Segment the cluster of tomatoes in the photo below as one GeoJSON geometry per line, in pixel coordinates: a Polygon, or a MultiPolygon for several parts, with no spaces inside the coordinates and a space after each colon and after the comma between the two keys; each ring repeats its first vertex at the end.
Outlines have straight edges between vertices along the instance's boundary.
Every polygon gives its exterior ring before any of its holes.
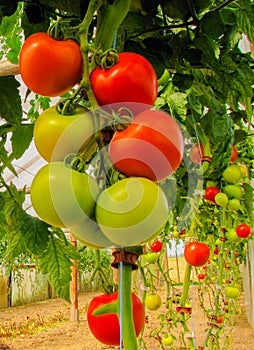
{"type": "MultiPolygon", "coordinates": [[[[55,105],[43,112],[36,121],[34,129],[34,141],[38,151],[48,163],[36,174],[31,187],[31,201],[36,212],[45,222],[58,227],[68,227],[79,240],[85,244],[98,247],[113,246],[128,246],[140,244],[149,240],[160,233],[168,219],[168,205],[166,197],[158,183],[173,173],[180,165],[183,155],[184,142],[181,130],[175,120],[167,113],[152,109],[157,95],[157,76],[150,62],[142,56],[131,52],[119,53],[116,63],[108,68],[96,66],[90,74],[91,87],[98,103],[104,110],[116,112],[116,108],[129,109],[134,118],[129,124],[116,129],[106,149],[107,156],[113,168],[122,173],[124,178],[103,188],[99,188],[97,178],[85,169],[67,167],[64,161],[72,153],[85,158],[87,147],[91,145],[97,132],[94,121],[95,114],[79,104],[67,115],[61,114],[55,105]]],[[[34,92],[48,96],[56,96],[70,90],[82,77],[82,58],[78,44],[72,40],[57,41],[45,33],[37,33],[28,37],[21,49],[19,63],[21,75],[28,88],[34,92]],[[51,61],[46,59],[49,49],[52,57],[51,61]],[[70,56],[75,57],[71,61],[70,56]]],[[[98,165],[108,173],[107,166],[98,165]]]]}

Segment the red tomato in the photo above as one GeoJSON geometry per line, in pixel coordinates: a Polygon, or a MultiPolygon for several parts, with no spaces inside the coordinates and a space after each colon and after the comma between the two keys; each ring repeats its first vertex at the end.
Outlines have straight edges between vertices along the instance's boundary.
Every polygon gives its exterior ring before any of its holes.
{"type": "Polygon", "coordinates": [[[199,280],[201,280],[205,279],[206,275],[207,274],[201,273],[199,274],[197,275],[199,276],[197,276],[199,280]]]}
{"type": "Polygon", "coordinates": [[[151,243],[150,248],[152,252],[160,252],[162,249],[162,243],[159,241],[153,241],[155,242],[151,243]]]}
{"type": "Polygon", "coordinates": [[[202,144],[194,144],[190,150],[189,156],[193,163],[197,164],[201,164],[202,162],[202,158],[204,155],[204,149],[202,144]]]}
{"type": "Polygon", "coordinates": [[[250,226],[246,224],[241,224],[236,228],[236,232],[238,236],[242,238],[246,238],[251,234],[252,230],[250,226]]]}
{"type": "MultiPolygon", "coordinates": [[[[98,316],[94,316],[93,313],[94,310],[103,305],[117,300],[118,294],[116,291],[115,293],[108,295],[104,294],[94,297],[91,301],[88,307],[87,314],[88,324],[91,331],[95,338],[102,343],[107,345],[116,346],[120,344],[120,329],[118,317],[116,314],[106,314],[98,316]]],[[[145,320],[145,314],[143,305],[140,299],[132,292],[133,315],[134,325],[137,337],[139,335],[144,326],[145,320]]]]}
{"type": "Polygon", "coordinates": [[[215,203],[215,197],[219,192],[220,194],[220,190],[217,188],[213,186],[209,186],[211,187],[207,187],[205,190],[204,198],[207,200],[212,202],[215,203]]]}
{"type": "Polygon", "coordinates": [[[200,242],[190,242],[190,243],[186,245],[184,252],[184,256],[188,264],[192,266],[201,266],[205,264],[208,260],[210,255],[210,250],[208,246],[204,243],[200,242]]]}
{"type": "Polygon", "coordinates": [[[52,97],[61,95],[70,90],[78,82],[82,75],[82,58],[79,45],[73,40],[55,40],[47,34],[43,32],[39,32],[29,36],[25,41],[21,49],[19,57],[19,69],[23,80],[27,87],[34,92],[44,96],[52,97]]]}
{"type": "Polygon", "coordinates": [[[119,53],[119,60],[115,65],[108,69],[97,67],[93,70],[90,76],[91,84],[93,91],[98,102],[101,106],[115,103],[130,102],[143,103],[141,104],[153,105],[157,96],[157,91],[158,85],[157,80],[157,76],[151,63],[145,58],[139,54],[128,52],[119,53]]]}
{"type": "Polygon", "coordinates": [[[238,153],[235,146],[233,144],[232,146],[232,151],[230,159],[230,163],[234,163],[235,161],[238,157],[238,153]]]}
{"type": "Polygon", "coordinates": [[[145,177],[157,182],[161,181],[172,174],[179,166],[183,157],[184,141],[182,133],[180,128],[174,119],[170,115],[165,112],[154,110],[146,110],[136,116],[126,129],[115,133],[109,145],[109,156],[117,169],[127,176],[145,177]]]}

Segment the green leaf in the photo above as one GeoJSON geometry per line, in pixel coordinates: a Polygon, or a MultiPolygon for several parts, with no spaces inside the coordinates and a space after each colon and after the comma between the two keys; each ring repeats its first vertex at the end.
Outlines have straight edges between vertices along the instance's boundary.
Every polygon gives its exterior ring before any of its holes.
{"type": "Polygon", "coordinates": [[[254,220],[253,213],[253,195],[254,191],[253,187],[249,184],[247,183],[243,183],[242,185],[245,191],[245,196],[244,205],[247,211],[248,216],[251,223],[253,226],[253,218],[254,220]]]}
{"type": "Polygon", "coordinates": [[[241,0],[237,2],[237,9],[235,12],[235,14],[238,26],[241,31],[246,34],[251,42],[254,42],[254,31],[253,27],[254,17],[254,4],[247,0],[241,0]]]}
{"type": "Polygon", "coordinates": [[[201,28],[202,30],[209,38],[214,39],[218,39],[224,32],[224,25],[223,21],[222,21],[219,13],[217,12],[208,12],[203,18],[201,22],[201,28]]]}
{"type": "Polygon", "coordinates": [[[26,246],[29,251],[34,255],[37,256],[41,256],[45,250],[47,246],[49,238],[49,225],[39,219],[35,217],[33,217],[24,212],[24,214],[20,230],[23,235],[24,239],[26,242],[26,246]]]}
{"type": "Polygon", "coordinates": [[[70,297],[69,293],[71,277],[71,267],[73,264],[71,259],[77,259],[79,256],[74,248],[71,244],[64,241],[58,238],[53,234],[51,234],[48,244],[47,248],[44,252],[40,260],[40,269],[42,273],[47,274],[49,282],[57,295],[66,300],[70,302],[70,297]]]}
{"type": "Polygon", "coordinates": [[[21,157],[27,149],[29,146],[32,140],[33,136],[33,125],[29,124],[23,124],[13,130],[11,139],[12,145],[13,155],[15,159],[17,159],[21,157]]]}
{"type": "Polygon", "coordinates": [[[21,19],[21,24],[24,31],[25,37],[26,38],[30,35],[36,32],[47,32],[47,30],[50,25],[50,20],[49,13],[46,11],[44,11],[44,17],[42,21],[38,23],[31,23],[28,19],[27,14],[25,11],[21,19]]]}
{"type": "Polygon", "coordinates": [[[21,254],[26,251],[26,243],[23,236],[22,232],[16,228],[15,229],[9,230],[7,232],[7,242],[8,240],[6,255],[5,253],[5,258],[8,260],[13,260],[13,259],[21,254]]]}
{"type": "Polygon", "coordinates": [[[21,121],[22,117],[22,111],[21,100],[18,88],[20,85],[16,79],[12,76],[0,76],[0,113],[1,117],[5,119],[6,121],[10,123],[19,125],[21,121]]]}

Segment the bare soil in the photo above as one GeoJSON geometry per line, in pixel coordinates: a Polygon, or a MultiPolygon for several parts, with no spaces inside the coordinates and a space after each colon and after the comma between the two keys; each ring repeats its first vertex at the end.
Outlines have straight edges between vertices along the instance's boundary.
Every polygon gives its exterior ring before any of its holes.
{"type": "MultiPolygon", "coordinates": [[[[119,349],[119,347],[108,347],[98,342],[92,335],[89,330],[86,315],[87,306],[89,302],[98,292],[82,293],[79,296],[79,321],[69,321],[70,305],[61,299],[54,299],[10,308],[0,309],[0,325],[6,330],[6,336],[0,332],[0,349],[23,350],[88,350],[119,349]],[[11,336],[11,332],[18,333],[20,329],[20,333],[15,338],[11,336]]],[[[234,326],[232,350],[250,350],[254,349],[254,337],[250,326],[247,320],[245,311],[244,300],[242,298],[242,311],[237,314],[234,326]]],[[[202,313],[197,310],[193,305],[193,327],[197,341],[197,348],[202,345],[205,335],[205,330],[207,326],[207,321],[202,313]]],[[[154,312],[147,312],[148,323],[145,326],[145,339],[148,345],[148,350],[158,350],[159,346],[157,341],[149,337],[151,330],[155,328],[158,321],[154,312]]]]}

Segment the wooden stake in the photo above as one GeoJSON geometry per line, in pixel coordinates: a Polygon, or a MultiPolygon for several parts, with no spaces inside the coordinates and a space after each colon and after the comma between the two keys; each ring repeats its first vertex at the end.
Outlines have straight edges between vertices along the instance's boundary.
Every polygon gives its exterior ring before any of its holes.
{"type": "Polygon", "coordinates": [[[0,62],[0,76],[3,76],[16,75],[20,74],[19,70],[19,66],[10,62],[7,60],[0,62]]]}
{"type": "MultiPolygon", "coordinates": [[[[73,266],[71,267],[72,273],[72,279],[70,283],[70,298],[71,302],[70,315],[70,321],[79,321],[78,299],[78,285],[77,280],[78,282],[77,275],[78,275],[77,262],[75,259],[73,262],[73,266]]],[[[71,232],[70,235],[70,243],[75,247],[77,247],[77,242],[75,237],[71,232]]]]}

